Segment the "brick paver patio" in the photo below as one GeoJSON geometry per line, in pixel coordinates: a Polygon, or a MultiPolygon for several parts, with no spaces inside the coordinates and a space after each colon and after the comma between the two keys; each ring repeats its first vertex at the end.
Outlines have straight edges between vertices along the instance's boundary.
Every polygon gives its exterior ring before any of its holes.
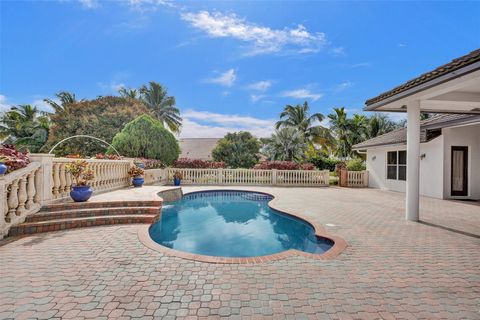
{"type": "MultiPolygon", "coordinates": [[[[0,251],[0,319],[52,318],[75,319],[150,319],[197,318],[214,319],[222,317],[239,319],[480,319],[480,206],[425,198],[421,199],[421,217],[426,223],[411,223],[404,220],[404,194],[367,189],[309,188],[245,188],[240,189],[258,190],[271,193],[277,197],[276,207],[281,210],[298,212],[323,225],[328,231],[345,239],[349,245],[345,251],[333,260],[315,260],[300,256],[261,264],[214,264],[185,260],[146,248],[138,239],[139,225],[113,226],[71,230],[35,235],[13,241],[3,241],[0,251]]],[[[185,191],[203,189],[198,187],[184,187],[185,191]]],[[[146,187],[144,192],[151,192],[154,187],[146,187]]]]}

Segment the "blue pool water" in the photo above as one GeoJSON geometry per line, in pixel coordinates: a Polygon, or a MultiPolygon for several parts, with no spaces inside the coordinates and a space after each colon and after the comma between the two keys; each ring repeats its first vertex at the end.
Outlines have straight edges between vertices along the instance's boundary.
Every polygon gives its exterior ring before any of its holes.
{"type": "Polygon", "coordinates": [[[332,247],[333,242],[327,239],[319,239],[315,236],[313,227],[304,221],[287,215],[272,209],[268,206],[271,196],[259,193],[239,191],[208,191],[188,194],[178,201],[167,203],[162,210],[161,219],[150,227],[150,236],[156,242],[167,247],[186,252],[212,256],[235,257],[247,257],[268,255],[281,252],[290,249],[295,249],[311,253],[323,253],[332,247]]]}

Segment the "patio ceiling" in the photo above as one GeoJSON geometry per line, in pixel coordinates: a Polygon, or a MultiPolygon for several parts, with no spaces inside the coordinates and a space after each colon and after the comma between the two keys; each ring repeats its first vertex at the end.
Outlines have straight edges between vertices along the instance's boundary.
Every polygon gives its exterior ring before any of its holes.
{"type": "Polygon", "coordinates": [[[407,112],[407,106],[416,101],[420,102],[420,108],[421,112],[441,113],[461,113],[480,114],[480,48],[445,65],[437,68],[405,83],[374,98],[367,100],[365,110],[372,111],[407,112]]]}

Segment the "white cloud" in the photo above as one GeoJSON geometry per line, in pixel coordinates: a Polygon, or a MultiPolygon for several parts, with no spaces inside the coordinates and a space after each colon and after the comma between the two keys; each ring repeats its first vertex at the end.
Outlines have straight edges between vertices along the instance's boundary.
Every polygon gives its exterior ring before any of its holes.
{"type": "Polygon", "coordinates": [[[127,0],[127,3],[131,8],[142,12],[147,11],[153,11],[157,9],[158,7],[163,6],[174,8],[179,8],[176,4],[171,1],[165,0],[127,0]]]}
{"type": "Polygon", "coordinates": [[[201,30],[211,37],[216,38],[233,38],[244,42],[250,45],[247,55],[253,55],[271,53],[277,53],[285,50],[300,53],[318,52],[327,42],[325,34],[321,32],[310,32],[301,24],[294,28],[274,29],[254,24],[238,17],[234,13],[228,14],[224,14],[217,11],[211,13],[207,11],[201,11],[196,13],[190,12],[185,12],[181,14],[181,18],[195,28],[201,30]]]}
{"type": "Polygon", "coordinates": [[[100,89],[104,91],[104,93],[114,94],[118,93],[118,92],[122,87],[126,87],[125,83],[113,81],[109,83],[98,82],[97,85],[100,89]]]}
{"type": "Polygon", "coordinates": [[[296,89],[298,90],[294,90],[286,91],[282,93],[282,97],[287,97],[299,99],[310,99],[313,101],[315,101],[319,99],[324,95],[320,93],[311,92],[309,89],[296,89]]]}
{"type": "Polygon", "coordinates": [[[407,47],[407,44],[405,43],[400,43],[396,46],[401,47],[407,47]]]}
{"type": "Polygon", "coordinates": [[[353,82],[348,81],[344,81],[336,86],[334,91],[339,92],[340,92],[352,87],[354,85],[353,82]]]}
{"type": "Polygon", "coordinates": [[[254,103],[259,101],[265,98],[267,96],[262,94],[256,95],[257,94],[253,94],[249,96],[251,97],[250,98],[253,103],[254,101],[254,103]]]}
{"type": "Polygon", "coordinates": [[[91,9],[95,8],[99,6],[99,2],[96,1],[98,0],[79,0],[80,3],[84,8],[91,9]]]}
{"type": "Polygon", "coordinates": [[[268,137],[274,130],[274,125],[275,121],[270,119],[263,119],[247,116],[243,116],[232,114],[222,114],[205,111],[196,111],[191,109],[182,113],[183,121],[182,129],[180,137],[185,138],[197,138],[201,137],[206,138],[211,137],[215,138],[222,137],[229,132],[248,131],[258,137],[268,137]]]}
{"type": "Polygon", "coordinates": [[[213,83],[228,87],[231,87],[234,83],[237,77],[236,72],[234,69],[230,69],[228,70],[217,77],[211,78],[212,79],[207,79],[207,82],[213,83]]]}
{"type": "Polygon", "coordinates": [[[251,84],[247,86],[247,88],[253,90],[261,92],[265,92],[270,88],[272,84],[271,81],[266,80],[262,80],[251,84]]]}
{"type": "Polygon", "coordinates": [[[7,111],[11,108],[11,106],[7,101],[7,99],[5,95],[1,95],[0,93],[0,113],[7,111]]]}

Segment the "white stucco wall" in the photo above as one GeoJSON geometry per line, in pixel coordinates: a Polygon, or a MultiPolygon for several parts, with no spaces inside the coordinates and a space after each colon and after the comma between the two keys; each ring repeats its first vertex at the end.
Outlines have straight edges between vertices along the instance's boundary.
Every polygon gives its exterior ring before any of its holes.
{"type": "Polygon", "coordinates": [[[444,141],[444,157],[445,161],[444,166],[444,177],[445,181],[444,186],[444,192],[445,198],[459,198],[480,199],[480,124],[466,126],[453,128],[447,128],[443,129],[444,141]],[[466,197],[451,197],[451,146],[468,146],[468,161],[469,165],[468,170],[468,189],[469,195],[466,197]]]}
{"type": "MultiPolygon", "coordinates": [[[[425,154],[425,156],[420,162],[420,195],[443,199],[443,163],[443,136],[439,136],[431,141],[421,144],[420,149],[420,155],[425,154]]],[[[406,181],[392,180],[386,179],[386,173],[387,167],[386,160],[388,151],[393,151],[406,150],[406,145],[393,146],[372,148],[367,150],[367,169],[369,172],[369,187],[401,192],[405,192],[406,188],[406,181]]]]}

